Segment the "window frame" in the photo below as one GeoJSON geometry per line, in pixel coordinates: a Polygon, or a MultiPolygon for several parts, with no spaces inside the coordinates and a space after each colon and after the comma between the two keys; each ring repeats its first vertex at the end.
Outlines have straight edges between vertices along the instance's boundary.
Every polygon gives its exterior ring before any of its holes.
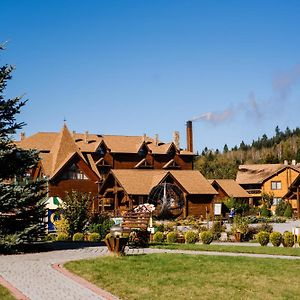
{"type": "Polygon", "coordinates": [[[282,190],[282,182],[277,180],[278,181],[271,181],[271,190],[282,190]]]}

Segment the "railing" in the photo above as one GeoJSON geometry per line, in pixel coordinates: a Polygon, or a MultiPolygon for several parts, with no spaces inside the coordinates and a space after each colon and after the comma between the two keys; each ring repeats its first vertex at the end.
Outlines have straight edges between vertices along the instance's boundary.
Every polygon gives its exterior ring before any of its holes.
{"type": "Polygon", "coordinates": [[[250,194],[259,194],[260,195],[262,191],[259,189],[248,189],[250,190],[245,190],[250,194]]]}

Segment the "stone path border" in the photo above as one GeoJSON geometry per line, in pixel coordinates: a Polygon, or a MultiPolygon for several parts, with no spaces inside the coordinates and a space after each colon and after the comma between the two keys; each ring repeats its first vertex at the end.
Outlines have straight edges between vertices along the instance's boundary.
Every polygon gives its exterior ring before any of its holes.
{"type": "Polygon", "coordinates": [[[0,285],[1,285],[7,289],[17,300],[31,300],[27,297],[21,292],[13,286],[0,275],[0,285]]]}
{"type": "Polygon", "coordinates": [[[108,300],[119,300],[119,298],[118,298],[107,291],[106,291],[102,289],[90,282],[80,277],[64,268],[62,264],[57,263],[52,265],[52,268],[59,272],[68,277],[82,286],[93,291],[96,294],[102,297],[103,299],[108,300]]]}

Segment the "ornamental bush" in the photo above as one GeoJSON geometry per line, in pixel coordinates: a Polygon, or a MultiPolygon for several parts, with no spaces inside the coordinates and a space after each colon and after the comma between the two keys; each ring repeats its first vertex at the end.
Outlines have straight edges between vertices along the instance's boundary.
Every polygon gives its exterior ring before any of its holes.
{"type": "Polygon", "coordinates": [[[164,234],[162,232],[158,231],[153,235],[153,241],[155,242],[162,243],[164,240],[164,234]]]}
{"type": "Polygon", "coordinates": [[[76,242],[80,242],[84,241],[84,235],[85,234],[81,233],[78,232],[74,234],[72,240],[76,242]]]}
{"type": "Polygon", "coordinates": [[[284,212],[284,217],[288,218],[292,218],[293,212],[293,211],[292,207],[290,203],[287,203],[286,208],[284,212]]]}
{"type": "Polygon", "coordinates": [[[57,234],[55,233],[48,233],[45,238],[45,241],[55,241],[57,236],[57,234]]]}
{"type": "Polygon", "coordinates": [[[270,235],[269,239],[273,246],[278,247],[279,247],[282,241],[282,234],[279,232],[272,232],[270,235]]]}
{"type": "Polygon", "coordinates": [[[204,244],[210,244],[213,240],[213,234],[209,231],[205,231],[201,232],[199,236],[201,240],[203,243],[204,244]]]}
{"type": "Polygon", "coordinates": [[[173,231],[171,233],[170,231],[167,235],[167,242],[170,243],[176,243],[177,241],[177,233],[173,231]]]}
{"type": "Polygon", "coordinates": [[[218,220],[214,222],[211,229],[211,233],[213,234],[213,238],[214,240],[218,240],[221,236],[221,232],[224,232],[226,228],[222,223],[222,222],[218,220]]]}
{"type": "Polygon", "coordinates": [[[282,242],[284,247],[293,247],[294,243],[294,235],[290,232],[286,232],[288,231],[284,232],[283,236],[283,240],[282,242]]]}
{"type": "Polygon", "coordinates": [[[68,241],[69,240],[69,236],[68,235],[64,233],[60,233],[60,235],[59,233],[56,239],[56,241],[68,241]]]}
{"type": "Polygon", "coordinates": [[[198,238],[197,232],[196,234],[194,231],[187,231],[185,234],[185,242],[188,244],[195,244],[197,242],[198,238]]]}
{"type": "Polygon", "coordinates": [[[88,236],[88,241],[93,242],[100,242],[100,234],[95,232],[94,233],[90,233],[88,236]]]}
{"type": "Polygon", "coordinates": [[[270,235],[269,233],[265,231],[263,231],[259,232],[256,236],[257,240],[260,244],[261,246],[265,246],[267,245],[269,241],[269,237],[270,235]]]}
{"type": "Polygon", "coordinates": [[[266,204],[263,204],[262,208],[261,209],[261,216],[265,217],[269,217],[271,216],[271,212],[268,208],[266,204]]]}

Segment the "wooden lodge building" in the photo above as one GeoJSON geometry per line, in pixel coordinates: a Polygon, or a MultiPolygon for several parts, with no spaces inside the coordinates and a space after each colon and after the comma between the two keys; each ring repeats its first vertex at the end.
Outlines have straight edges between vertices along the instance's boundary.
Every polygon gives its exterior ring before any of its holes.
{"type": "Polygon", "coordinates": [[[239,200],[244,201],[248,203],[251,196],[248,192],[239,185],[235,180],[231,179],[211,179],[213,180],[209,180],[209,181],[213,187],[218,193],[218,194],[214,196],[214,199],[215,203],[221,203],[224,199],[229,198],[233,198],[239,200]]]}
{"type": "Polygon", "coordinates": [[[68,191],[74,190],[91,193],[94,199],[93,211],[108,211],[118,215],[122,214],[125,210],[130,209],[139,204],[147,201],[147,195],[152,187],[164,181],[169,181],[179,186],[184,194],[185,200],[184,216],[191,214],[200,216],[208,212],[212,213],[212,200],[216,192],[198,170],[193,172],[193,161],[194,157],[192,135],[192,124],[189,120],[187,124],[187,150],[179,149],[179,133],[174,133],[174,141],[167,143],[160,142],[157,135],[152,139],[146,135],[140,136],[128,136],[106,135],[70,132],[65,123],[60,132],[40,132],[28,137],[21,133],[21,140],[16,143],[18,147],[25,149],[37,149],[40,153],[40,163],[30,172],[34,180],[40,177],[46,178],[48,182],[48,197],[58,197],[63,199],[68,191]]]}
{"type": "Polygon", "coordinates": [[[279,200],[286,198],[286,195],[293,185],[298,177],[300,173],[300,165],[295,163],[291,165],[286,163],[284,164],[262,164],[244,165],[240,165],[238,171],[236,181],[250,194],[252,203],[257,204],[262,197],[263,193],[273,196],[273,204],[271,209],[274,211],[279,200]]]}

